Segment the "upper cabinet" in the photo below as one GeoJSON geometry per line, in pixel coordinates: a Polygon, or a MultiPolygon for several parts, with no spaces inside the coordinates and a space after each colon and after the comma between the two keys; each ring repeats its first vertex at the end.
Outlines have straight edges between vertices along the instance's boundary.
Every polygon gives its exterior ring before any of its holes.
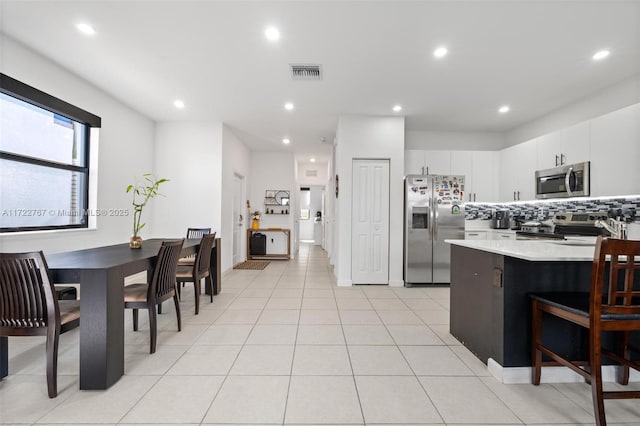
{"type": "Polygon", "coordinates": [[[420,175],[424,174],[425,161],[424,150],[405,150],[405,175],[415,174],[416,175],[420,175]]]}
{"type": "Polygon", "coordinates": [[[498,153],[493,151],[451,151],[451,175],[464,175],[466,179],[465,195],[464,200],[468,202],[493,202],[498,201],[497,194],[498,164],[498,153]]]}
{"type": "Polygon", "coordinates": [[[590,129],[589,122],[583,122],[572,126],[537,138],[537,169],[546,169],[551,168],[588,161],[590,157],[590,129]]]}
{"type": "Polygon", "coordinates": [[[489,202],[497,202],[498,153],[493,151],[464,151],[420,150],[405,150],[405,174],[460,175],[465,176],[464,201],[489,202]]]}
{"type": "Polygon", "coordinates": [[[451,151],[437,151],[425,150],[425,174],[438,175],[446,175],[451,174],[451,151]]]}
{"type": "Polygon", "coordinates": [[[451,151],[415,150],[405,150],[405,175],[412,174],[424,175],[431,174],[438,174],[445,175],[451,173],[451,151]]]}
{"type": "Polygon", "coordinates": [[[537,138],[505,149],[500,151],[499,156],[500,171],[499,172],[499,201],[503,202],[533,200],[535,197],[535,184],[534,177],[537,166],[537,138]]]}
{"type": "Polygon", "coordinates": [[[640,104],[636,104],[591,120],[591,169],[590,174],[591,196],[622,195],[640,194],[640,104]]]}
{"type": "Polygon", "coordinates": [[[405,150],[405,174],[443,174],[464,175],[466,179],[465,202],[506,202],[535,200],[535,171],[567,165],[590,161],[590,196],[611,196],[640,194],[640,103],[588,120],[496,152],[484,151],[445,151],[405,150]]]}

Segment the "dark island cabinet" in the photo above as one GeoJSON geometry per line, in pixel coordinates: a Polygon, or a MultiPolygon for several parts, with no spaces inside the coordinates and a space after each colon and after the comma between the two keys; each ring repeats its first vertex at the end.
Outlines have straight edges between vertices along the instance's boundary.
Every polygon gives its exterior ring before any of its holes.
{"type": "MultiPolygon", "coordinates": [[[[503,367],[522,367],[531,365],[530,346],[531,311],[529,293],[548,291],[588,291],[590,285],[591,261],[529,261],[456,245],[452,246],[450,333],[485,363],[491,358],[503,367]]],[[[579,357],[587,344],[586,337],[580,328],[552,318],[544,318],[543,339],[558,348],[562,353],[579,357]]]]}

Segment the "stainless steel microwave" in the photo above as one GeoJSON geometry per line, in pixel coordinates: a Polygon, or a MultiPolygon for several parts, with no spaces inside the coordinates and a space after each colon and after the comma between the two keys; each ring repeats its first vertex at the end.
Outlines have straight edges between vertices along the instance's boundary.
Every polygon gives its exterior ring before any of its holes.
{"type": "Polygon", "coordinates": [[[539,171],[535,172],[536,199],[560,198],[586,196],[590,196],[590,162],[583,162],[539,171]]]}

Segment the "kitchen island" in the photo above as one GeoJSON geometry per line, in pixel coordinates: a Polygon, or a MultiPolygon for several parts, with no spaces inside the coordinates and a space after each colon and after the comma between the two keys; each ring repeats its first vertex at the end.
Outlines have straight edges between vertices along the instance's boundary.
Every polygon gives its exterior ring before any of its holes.
{"type": "MultiPolygon", "coordinates": [[[[589,291],[592,265],[595,247],[593,242],[577,240],[560,241],[484,240],[446,240],[451,246],[451,291],[450,332],[488,366],[492,374],[505,383],[530,382],[531,351],[530,347],[531,309],[528,293],[547,291],[589,291]]],[[[578,358],[588,343],[586,333],[567,322],[552,318],[544,318],[543,339],[557,348],[564,354],[578,358]]]]}

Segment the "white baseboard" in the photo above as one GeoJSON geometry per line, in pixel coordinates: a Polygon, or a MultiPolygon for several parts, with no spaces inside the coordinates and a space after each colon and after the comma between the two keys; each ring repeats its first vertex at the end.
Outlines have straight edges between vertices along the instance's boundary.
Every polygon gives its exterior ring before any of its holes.
{"type": "Polygon", "coordinates": [[[337,286],[342,287],[349,287],[353,285],[352,282],[352,280],[338,280],[337,282],[337,286]]]}
{"type": "MultiPolygon", "coordinates": [[[[488,370],[492,376],[502,383],[507,384],[520,384],[531,383],[531,367],[511,367],[505,368],[490,357],[487,363],[488,370]]],[[[541,383],[565,383],[584,382],[584,378],[566,367],[556,366],[544,366],[541,372],[541,383]]],[[[607,382],[615,382],[615,378],[616,366],[602,366],[603,381],[607,382]]],[[[632,369],[630,372],[630,382],[640,382],[640,373],[632,369]]]]}
{"type": "Polygon", "coordinates": [[[389,280],[389,286],[392,287],[404,287],[404,280],[389,280]]]}

